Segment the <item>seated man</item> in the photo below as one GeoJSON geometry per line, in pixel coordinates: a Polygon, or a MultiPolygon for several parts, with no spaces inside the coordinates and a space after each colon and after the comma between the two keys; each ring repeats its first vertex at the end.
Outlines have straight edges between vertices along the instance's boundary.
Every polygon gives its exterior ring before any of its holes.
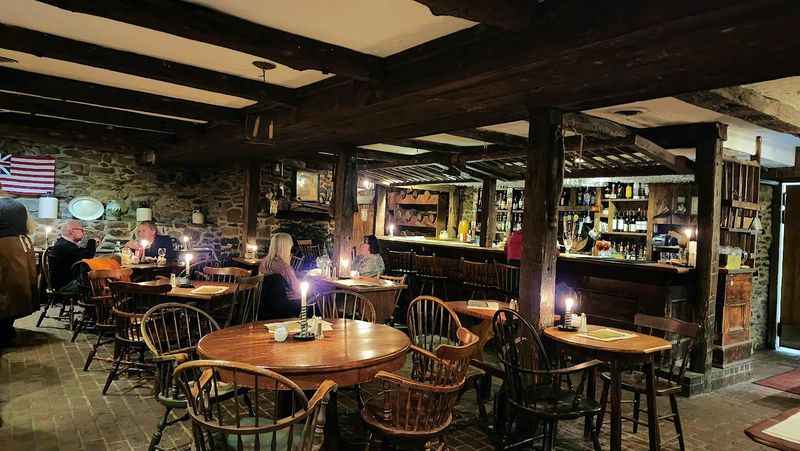
{"type": "Polygon", "coordinates": [[[49,255],[50,271],[52,278],[53,288],[64,293],[78,292],[79,286],[73,271],[73,265],[82,259],[94,257],[97,245],[96,240],[92,239],[87,240],[86,247],[81,247],[79,243],[84,239],[85,231],[81,223],[76,220],[70,220],[61,227],[61,236],[50,249],[49,255]]]}
{"type": "Polygon", "coordinates": [[[144,253],[144,256],[157,258],[159,248],[164,248],[166,251],[166,259],[169,261],[177,259],[177,253],[174,249],[172,243],[172,238],[167,235],[158,235],[155,223],[151,221],[144,221],[138,225],[136,232],[137,240],[131,240],[124,246],[138,252],[141,247],[140,242],[144,240],[149,243],[144,253]]]}

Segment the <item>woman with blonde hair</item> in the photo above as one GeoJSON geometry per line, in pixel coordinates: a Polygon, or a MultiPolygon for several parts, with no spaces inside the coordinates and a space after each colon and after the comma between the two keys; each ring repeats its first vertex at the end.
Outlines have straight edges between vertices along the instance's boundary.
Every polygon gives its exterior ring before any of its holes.
{"type": "Polygon", "coordinates": [[[300,299],[300,284],[296,274],[291,266],[291,261],[293,242],[291,235],[281,232],[272,235],[267,255],[261,262],[259,266],[259,273],[265,275],[278,274],[282,276],[286,284],[287,297],[290,299],[300,299]]]}

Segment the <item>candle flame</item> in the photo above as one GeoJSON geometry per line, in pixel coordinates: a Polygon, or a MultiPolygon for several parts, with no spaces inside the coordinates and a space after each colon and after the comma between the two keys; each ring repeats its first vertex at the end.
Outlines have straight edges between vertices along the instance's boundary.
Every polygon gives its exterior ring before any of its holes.
{"type": "Polygon", "coordinates": [[[566,298],[565,302],[566,306],[566,311],[570,313],[575,302],[573,298],[566,298]]]}
{"type": "Polygon", "coordinates": [[[191,254],[186,254],[184,257],[185,260],[187,264],[193,259],[193,255],[191,254]]]}
{"type": "Polygon", "coordinates": [[[305,299],[309,289],[309,283],[306,281],[302,281],[300,284],[300,289],[302,298],[305,299]]]}

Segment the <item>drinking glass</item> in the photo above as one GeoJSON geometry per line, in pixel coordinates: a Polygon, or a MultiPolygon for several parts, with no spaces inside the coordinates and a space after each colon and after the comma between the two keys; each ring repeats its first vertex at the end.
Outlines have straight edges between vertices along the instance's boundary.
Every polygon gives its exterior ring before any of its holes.
{"type": "Polygon", "coordinates": [[[165,258],[166,254],[166,248],[158,248],[158,249],[157,253],[160,258],[165,258]]]}

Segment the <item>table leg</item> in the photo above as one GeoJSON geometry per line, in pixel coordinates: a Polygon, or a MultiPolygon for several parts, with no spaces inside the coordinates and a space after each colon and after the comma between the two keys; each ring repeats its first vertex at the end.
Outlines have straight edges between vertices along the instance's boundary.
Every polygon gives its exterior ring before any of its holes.
{"type": "Polygon", "coordinates": [[[610,418],[611,426],[610,449],[613,451],[621,451],[621,375],[620,364],[618,360],[613,360],[610,362],[611,370],[611,385],[610,389],[611,399],[611,407],[610,418]]]}
{"type": "MultiPolygon", "coordinates": [[[[588,400],[596,401],[596,381],[597,373],[596,368],[592,368],[590,371],[587,383],[588,384],[586,396],[588,400]]],[[[584,422],[584,438],[588,439],[591,437],[591,433],[593,424],[593,417],[587,416],[584,422]]]]}
{"type": "Polygon", "coordinates": [[[336,391],[331,391],[329,401],[326,407],[326,420],[324,432],[324,444],[323,449],[326,451],[339,451],[341,444],[341,436],[339,431],[338,416],[338,395],[336,391]]]}
{"type": "Polygon", "coordinates": [[[658,419],[658,413],[656,399],[654,366],[652,360],[645,364],[644,368],[646,380],[647,398],[648,426],[649,440],[650,450],[661,450],[660,435],[660,429],[658,419]]]}

